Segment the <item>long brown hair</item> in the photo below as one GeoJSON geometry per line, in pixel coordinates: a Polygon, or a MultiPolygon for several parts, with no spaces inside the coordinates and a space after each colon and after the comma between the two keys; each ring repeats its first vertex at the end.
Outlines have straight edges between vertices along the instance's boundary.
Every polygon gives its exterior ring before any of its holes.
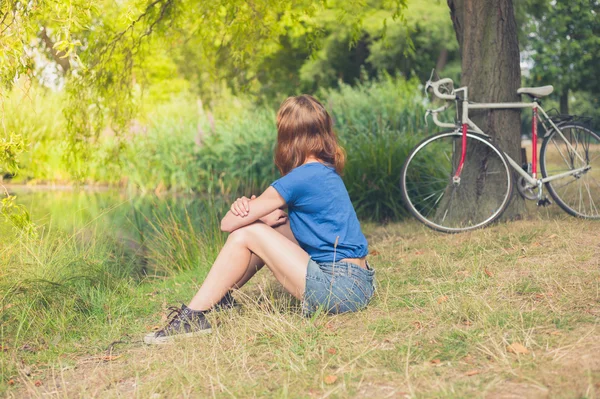
{"type": "Polygon", "coordinates": [[[333,127],[332,119],[321,103],[310,95],[301,95],[287,98],[282,104],[277,114],[277,144],[275,154],[275,163],[282,175],[289,173],[292,169],[303,164],[309,156],[313,156],[322,161],[334,166],[338,174],[342,174],[345,162],[345,152],[339,145],[333,127]]]}

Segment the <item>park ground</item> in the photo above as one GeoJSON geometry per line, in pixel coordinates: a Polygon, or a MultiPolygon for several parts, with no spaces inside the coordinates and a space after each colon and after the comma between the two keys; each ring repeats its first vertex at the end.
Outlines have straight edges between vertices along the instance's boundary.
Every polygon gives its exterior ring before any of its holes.
{"type": "Polygon", "coordinates": [[[73,346],[72,350],[45,360],[27,361],[27,348],[13,354],[19,372],[8,384],[7,397],[134,397],[157,398],[189,397],[398,398],[407,397],[434,398],[591,398],[600,397],[600,224],[541,211],[532,219],[499,224],[483,230],[457,235],[438,234],[414,222],[383,225],[368,224],[364,227],[370,241],[371,259],[377,271],[377,293],[367,310],[354,314],[301,318],[297,305],[266,272],[236,295],[243,303],[242,310],[210,315],[215,328],[213,334],[153,348],[140,343],[142,335],[165,322],[167,305],[190,297],[199,283],[193,272],[186,272],[174,278],[151,281],[131,292],[131,308],[145,308],[118,341],[108,338],[73,346]]]}

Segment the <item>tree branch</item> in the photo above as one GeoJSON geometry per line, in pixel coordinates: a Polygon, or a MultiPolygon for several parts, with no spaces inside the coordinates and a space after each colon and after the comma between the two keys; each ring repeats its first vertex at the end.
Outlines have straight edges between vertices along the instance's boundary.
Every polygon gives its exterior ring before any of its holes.
{"type": "Polygon", "coordinates": [[[51,54],[54,61],[60,65],[65,75],[71,67],[69,59],[65,57],[66,52],[62,51],[57,51],[54,47],[54,43],[48,35],[47,31],[45,27],[43,27],[40,33],[40,37],[51,54]]]}

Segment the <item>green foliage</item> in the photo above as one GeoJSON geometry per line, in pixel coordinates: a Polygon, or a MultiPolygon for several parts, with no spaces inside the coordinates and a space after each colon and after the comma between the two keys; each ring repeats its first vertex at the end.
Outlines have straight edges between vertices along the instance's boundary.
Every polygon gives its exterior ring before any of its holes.
{"type": "MultiPolygon", "coordinates": [[[[35,233],[35,226],[30,219],[29,214],[25,208],[16,204],[15,197],[9,194],[2,184],[3,176],[13,176],[19,169],[18,157],[24,152],[25,142],[21,135],[16,135],[11,129],[8,134],[0,135],[0,188],[3,191],[0,195],[0,219],[8,223],[13,227],[22,233],[32,235],[35,233]]],[[[4,130],[6,133],[7,129],[5,124],[4,130]]]]}
{"type": "Polygon", "coordinates": [[[306,33],[294,29],[289,30],[282,36],[279,49],[263,61],[258,78],[261,84],[260,91],[268,95],[283,93],[311,92],[324,87],[336,87],[339,81],[352,85],[358,80],[376,77],[383,71],[393,74],[400,73],[408,77],[416,75],[423,81],[436,64],[442,69],[447,66],[446,76],[456,75],[458,65],[458,46],[445,2],[440,1],[428,2],[408,0],[401,20],[394,20],[392,13],[382,2],[370,1],[370,9],[364,18],[359,31],[339,20],[334,9],[320,13],[312,19],[322,33],[320,49],[309,58],[306,33]],[[353,39],[353,45],[347,45],[353,39]]]}
{"type": "Polygon", "coordinates": [[[16,197],[11,195],[6,194],[6,196],[0,200],[0,216],[19,232],[27,236],[35,236],[36,232],[36,225],[31,220],[29,213],[25,207],[16,203],[16,197]]]}
{"type": "Polygon", "coordinates": [[[600,53],[598,49],[600,45],[600,2],[596,0],[559,0],[552,3],[535,1],[531,1],[528,26],[530,32],[525,42],[524,48],[531,51],[534,64],[531,74],[531,81],[535,84],[553,84],[557,89],[558,94],[567,95],[569,91],[586,91],[592,93],[600,92],[600,79],[598,79],[597,67],[600,62],[600,53]]]}
{"type": "Polygon", "coordinates": [[[68,172],[63,166],[62,159],[67,142],[65,134],[65,121],[63,115],[63,110],[65,98],[64,94],[35,85],[29,86],[20,81],[13,90],[4,96],[3,108],[5,113],[3,121],[5,131],[0,131],[0,141],[10,140],[10,136],[6,132],[19,132],[20,139],[12,142],[13,146],[18,144],[19,153],[12,157],[12,167],[3,173],[11,173],[14,181],[30,181],[34,179],[38,181],[66,181],[70,178],[68,172]],[[60,174],[55,174],[61,167],[66,170],[60,174]]]}
{"type": "Polygon", "coordinates": [[[20,135],[10,133],[8,137],[4,137],[0,138],[0,174],[9,173],[16,173],[18,166],[17,158],[21,152],[22,154],[25,144],[20,135]]]}

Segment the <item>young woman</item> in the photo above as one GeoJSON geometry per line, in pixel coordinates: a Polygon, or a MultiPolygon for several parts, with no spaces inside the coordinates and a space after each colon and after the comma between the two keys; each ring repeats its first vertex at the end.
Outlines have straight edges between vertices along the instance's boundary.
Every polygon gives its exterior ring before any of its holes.
{"type": "Polygon", "coordinates": [[[201,287],[188,305],[172,309],[172,318],[163,329],[147,335],[143,340],[149,344],[165,343],[179,337],[188,337],[210,332],[211,327],[205,315],[209,311],[232,307],[234,303],[231,290],[240,288],[265,264],[278,281],[294,296],[302,301],[302,312],[308,316],[321,307],[329,313],[353,312],[366,306],[374,292],[374,273],[365,258],[368,252],[367,243],[341,177],[345,159],[344,152],[338,145],[330,115],[316,99],[307,94],[284,100],[277,114],[277,127],[278,133],[275,162],[282,176],[258,197],[240,198],[235,201],[221,223],[222,230],[231,233],[201,287]],[[289,212],[289,216],[282,210],[286,206],[289,212]]]}

